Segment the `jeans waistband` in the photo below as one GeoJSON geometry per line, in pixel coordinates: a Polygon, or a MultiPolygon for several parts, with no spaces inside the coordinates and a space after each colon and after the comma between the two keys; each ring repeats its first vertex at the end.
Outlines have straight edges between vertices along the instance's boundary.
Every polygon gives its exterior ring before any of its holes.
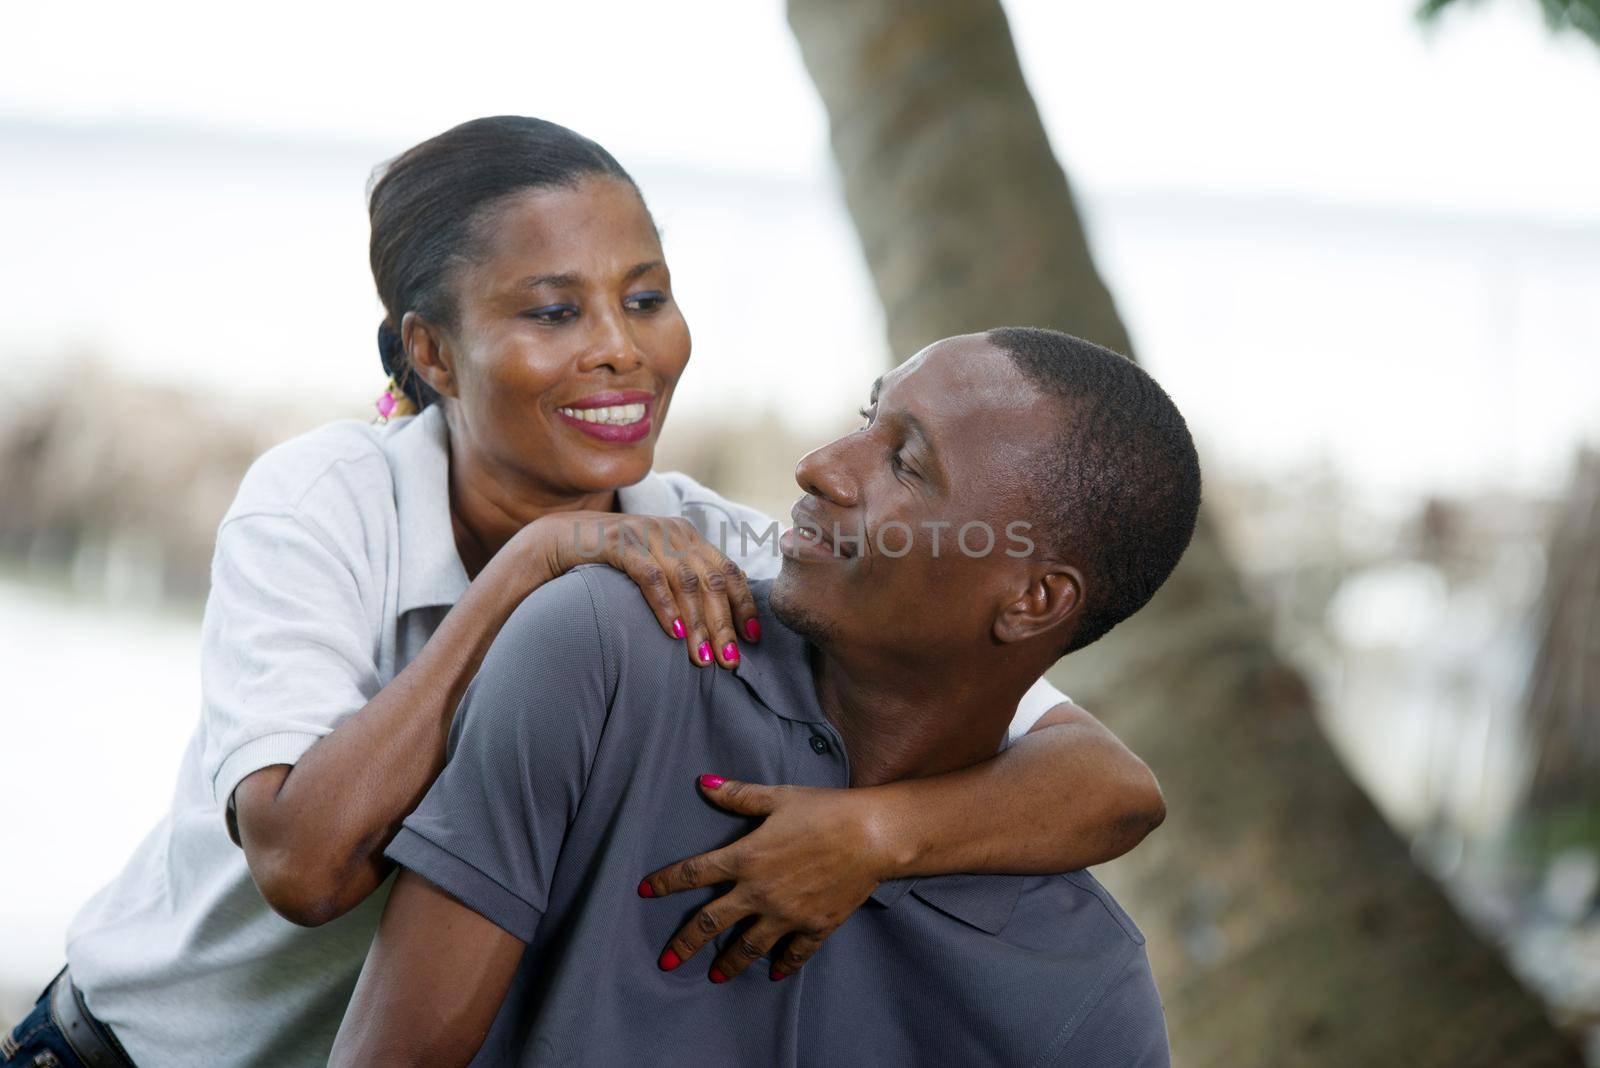
{"type": "Polygon", "coordinates": [[[69,969],[64,969],[51,986],[49,1004],[50,1015],[64,1038],[87,1068],[136,1068],[108,1026],[91,1015],[80,990],[73,984],[69,969]]]}

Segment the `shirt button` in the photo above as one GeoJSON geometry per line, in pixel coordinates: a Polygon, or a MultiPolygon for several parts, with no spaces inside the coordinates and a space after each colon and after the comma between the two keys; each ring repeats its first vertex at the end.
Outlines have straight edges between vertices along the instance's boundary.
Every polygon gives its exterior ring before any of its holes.
{"type": "Polygon", "coordinates": [[[819,755],[823,755],[829,753],[829,744],[825,737],[819,734],[813,734],[810,739],[810,745],[813,751],[819,755]]]}

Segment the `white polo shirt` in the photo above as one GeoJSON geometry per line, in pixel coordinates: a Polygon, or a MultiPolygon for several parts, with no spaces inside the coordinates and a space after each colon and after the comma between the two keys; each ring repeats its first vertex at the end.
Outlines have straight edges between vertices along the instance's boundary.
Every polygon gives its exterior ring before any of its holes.
{"type": "MultiPolygon", "coordinates": [[[[67,933],[67,961],[94,1014],[111,1026],[137,1064],[166,1067],[324,1065],[389,891],[388,881],[353,911],[317,929],[300,928],[273,913],[253,884],[243,854],[227,834],[223,809],[240,779],[268,765],[289,764],[369,701],[414,658],[470,583],[456,548],[449,510],[447,422],[438,404],[380,426],[354,419],[335,421],[271,448],[251,465],[218,531],[201,631],[201,719],[183,757],[170,811],[139,845],[121,874],[83,906],[67,933]]],[[[757,546],[738,537],[742,524],[764,532],[773,521],[755,510],[728,501],[680,473],[653,474],[618,493],[622,512],[687,517],[754,578],[773,577],[781,564],[772,538],[757,546]]],[[[1027,694],[1009,733],[1015,739],[1065,697],[1042,680],[1027,694]]],[[[671,640],[655,633],[639,640],[671,640]]]]}

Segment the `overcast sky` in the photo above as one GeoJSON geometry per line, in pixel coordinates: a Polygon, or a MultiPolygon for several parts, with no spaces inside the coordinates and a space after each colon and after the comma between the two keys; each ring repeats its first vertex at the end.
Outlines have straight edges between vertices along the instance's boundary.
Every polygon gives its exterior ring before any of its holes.
{"type": "MultiPolygon", "coordinates": [[[[1014,0],[1006,4],[1028,73],[1061,156],[1086,185],[1278,191],[1336,198],[1600,218],[1600,143],[1592,123],[1600,88],[1600,49],[1575,36],[1555,40],[1543,29],[1534,0],[1495,0],[1463,5],[1426,33],[1414,20],[1411,0],[1355,0],[1310,6],[1269,0],[1112,2],[1014,0]]],[[[68,2],[12,5],[7,14],[7,57],[0,69],[0,113],[14,117],[188,121],[406,145],[472,115],[517,111],[554,118],[593,136],[625,159],[694,160],[709,166],[811,173],[826,165],[826,125],[776,1],[702,0],[680,3],[354,3],[68,2]]]]}

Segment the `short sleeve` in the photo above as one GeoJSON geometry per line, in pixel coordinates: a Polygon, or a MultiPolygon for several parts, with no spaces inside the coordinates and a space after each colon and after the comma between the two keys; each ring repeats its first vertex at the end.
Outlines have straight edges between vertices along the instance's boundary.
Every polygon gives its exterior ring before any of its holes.
{"type": "Polygon", "coordinates": [[[218,531],[209,592],[201,628],[202,766],[214,800],[225,805],[240,779],[268,765],[295,763],[311,745],[365,705],[381,688],[375,657],[376,640],[354,571],[305,520],[291,512],[251,512],[226,520],[218,531]]]}
{"type": "Polygon", "coordinates": [[[1017,712],[1008,730],[1007,744],[1014,742],[1027,733],[1047,711],[1070,699],[1041,676],[1024,695],[1018,706],[1017,712]]]}
{"type": "Polygon", "coordinates": [[[1052,1063],[1068,1068],[1171,1068],[1170,1046],[1160,997],[1143,946],[1134,946],[1124,964],[1110,980],[1108,987],[1052,1063]]]}
{"type": "Polygon", "coordinates": [[[452,726],[446,765],[417,809],[407,817],[385,855],[417,873],[520,940],[530,941],[546,906],[557,859],[584,792],[615,687],[608,675],[609,656],[588,576],[591,566],[578,568],[538,588],[508,617],[467,689],[452,726]]]}

